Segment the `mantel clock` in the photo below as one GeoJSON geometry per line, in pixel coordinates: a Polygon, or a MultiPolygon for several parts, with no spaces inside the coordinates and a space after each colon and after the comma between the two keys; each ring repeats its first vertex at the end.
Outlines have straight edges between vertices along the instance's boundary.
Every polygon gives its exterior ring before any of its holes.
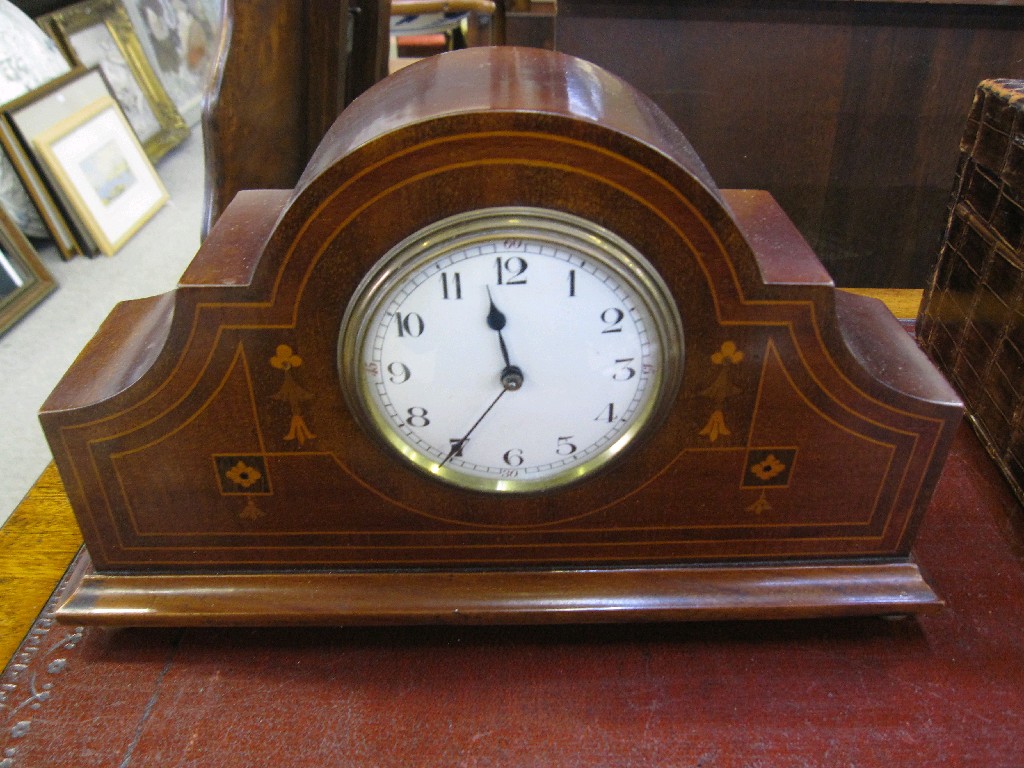
{"type": "Polygon", "coordinates": [[[654,104],[625,83],[584,61],[544,51],[486,47],[433,57],[394,75],[350,105],[323,140],[294,190],[245,191],[229,205],[173,293],[118,305],[47,401],[40,416],[89,550],[59,615],[68,622],[121,624],[267,624],[465,622],[576,622],[781,617],[917,612],[940,605],[909,554],[962,409],[956,396],[881,303],[837,291],[806,243],[767,192],[719,190],[686,139],[654,104]]]}

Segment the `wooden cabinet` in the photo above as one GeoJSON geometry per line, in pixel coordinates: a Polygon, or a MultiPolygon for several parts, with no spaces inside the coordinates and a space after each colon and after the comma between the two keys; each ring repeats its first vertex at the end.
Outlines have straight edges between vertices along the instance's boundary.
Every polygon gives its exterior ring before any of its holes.
{"type": "MultiPolygon", "coordinates": [[[[840,285],[921,287],[937,252],[958,156],[958,145],[976,85],[985,77],[1024,77],[1024,5],[1020,2],[929,3],[801,0],[761,3],[744,0],[615,0],[559,0],[551,37],[557,50],[584,58],[614,72],[654,99],[684,131],[720,186],[768,189],[780,202],[840,285]]],[[[508,44],[536,44],[536,35],[517,37],[518,26],[508,22],[508,44]]]]}

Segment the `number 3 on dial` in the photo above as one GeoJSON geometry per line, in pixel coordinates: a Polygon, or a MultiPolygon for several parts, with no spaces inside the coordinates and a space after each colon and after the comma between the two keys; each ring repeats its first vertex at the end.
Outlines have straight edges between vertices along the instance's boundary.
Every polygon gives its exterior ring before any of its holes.
{"type": "Polygon", "coordinates": [[[571,215],[541,209],[501,208],[462,214],[430,225],[396,246],[370,271],[347,307],[339,337],[339,368],[347,403],[366,429],[414,466],[448,484],[484,492],[533,494],[577,482],[616,460],[661,418],[674,396],[682,368],[683,331],[678,312],[665,285],[650,263],[630,245],[593,223],[571,215]]]}

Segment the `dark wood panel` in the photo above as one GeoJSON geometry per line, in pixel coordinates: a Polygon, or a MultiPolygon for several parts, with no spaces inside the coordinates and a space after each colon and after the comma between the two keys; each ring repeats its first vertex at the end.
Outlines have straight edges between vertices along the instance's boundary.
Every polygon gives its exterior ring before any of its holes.
{"type": "MultiPolygon", "coordinates": [[[[390,3],[383,0],[361,0],[353,5],[352,24],[352,50],[350,56],[347,90],[345,104],[387,75],[389,45],[390,3]]],[[[311,0],[311,27],[316,23],[316,10],[322,3],[318,0],[311,0]]],[[[311,153],[323,135],[322,133],[308,148],[311,153]]],[[[312,75],[317,70],[310,70],[312,75]]]]}
{"type": "Polygon", "coordinates": [[[555,11],[556,7],[554,3],[532,3],[527,0],[526,2],[506,2],[504,17],[505,42],[514,41],[514,44],[551,50],[555,48],[555,11]]]}
{"type": "Polygon", "coordinates": [[[653,97],[684,130],[720,186],[766,188],[776,196],[841,285],[921,287],[936,252],[956,164],[959,139],[976,84],[985,77],[1024,77],[1024,14],[1019,7],[973,7],[904,3],[703,1],[671,3],[561,1],[555,47],[610,69],[653,97]]]}
{"type": "Polygon", "coordinates": [[[304,41],[304,0],[226,0],[223,34],[214,79],[215,86],[204,107],[203,121],[207,177],[204,234],[239,190],[253,188],[290,188],[301,172],[307,156],[306,83],[307,50],[304,41]]]}
{"type": "Polygon", "coordinates": [[[345,3],[323,3],[315,0],[226,0],[224,28],[212,87],[203,110],[207,174],[204,234],[240,189],[285,189],[293,187],[310,155],[346,103],[386,74],[388,4],[377,0],[363,0],[353,15],[345,3]],[[350,22],[353,26],[354,49],[348,55],[345,44],[350,22]]]}

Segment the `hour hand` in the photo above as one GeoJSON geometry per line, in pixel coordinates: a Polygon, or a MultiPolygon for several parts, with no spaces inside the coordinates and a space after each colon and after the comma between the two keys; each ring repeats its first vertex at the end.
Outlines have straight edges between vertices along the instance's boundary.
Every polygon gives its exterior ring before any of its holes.
{"type": "MultiPolygon", "coordinates": [[[[486,288],[489,302],[489,308],[486,321],[489,328],[500,333],[506,325],[506,316],[496,306],[493,301],[489,288],[486,288]]],[[[508,364],[507,357],[506,358],[506,364],[508,364]]]]}
{"type": "Polygon", "coordinates": [[[507,346],[503,337],[502,333],[507,321],[505,316],[494,303],[488,286],[487,293],[489,301],[489,308],[486,320],[488,327],[498,333],[499,346],[505,365],[499,376],[504,390],[511,391],[518,390],[523,385],[524,377],[522,370],[517,366],[511,364],[507,346]]]}

